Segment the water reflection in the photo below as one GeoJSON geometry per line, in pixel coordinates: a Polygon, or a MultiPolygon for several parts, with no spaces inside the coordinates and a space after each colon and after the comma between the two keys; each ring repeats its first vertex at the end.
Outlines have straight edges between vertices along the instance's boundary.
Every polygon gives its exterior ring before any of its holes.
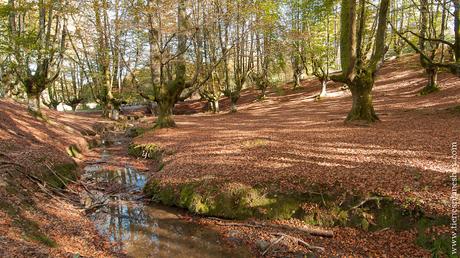
{"type": "Polygon", "coordinates": [[[97,165],[93,167],[86,170],[90,177],[98,183],[107,183],[120,184],[130,189],[141,191],[146,183],[147,179],[145,175],[137,172],[134,168],[128,167],[114,171],[104,171],[101,167],[97,165]]]}
{"type": "MultiPolygon", "coordinates": [[[[138,257],[251,257],[245,249],[237,250],[230,250],[224,247],[224,244],[219,242],[219,237],[217,233],[193,223],[188,223],[178,217],[178,210],[159,206],[146,205],[142,202],[133,200],[122,195],[117,195],[112,198],[109,205],[91,215],[91,217],[100,233],[109,237],[110,241],[118,244],[118,248],[127,252],[129,256],[138,257]]],[[[90,177],[99,182],[124,184],[128,189],[141,190],[146,182],[146,176],[129,167],[115,171],[100,171],[89,170],[90,177]]]]}

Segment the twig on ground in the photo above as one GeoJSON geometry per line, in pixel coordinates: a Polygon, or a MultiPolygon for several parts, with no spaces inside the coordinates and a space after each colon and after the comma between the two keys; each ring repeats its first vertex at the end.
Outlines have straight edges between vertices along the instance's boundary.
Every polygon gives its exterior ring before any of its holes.
{"type": "Polygon", "coordinates": [[[299,238],[282,233],[277,233],[273,235],[280,236],[286,236],[284,237],[290,238],[297,242],[298,244],[303,246],[309,249],[309,250],[316,251],[324,252],[326,250],[322,247],[311,245],[307,243],[303,240],[299,238]]]}
{"type": "Polygon", "coordinates": [[[383,199],[383,197],[373,196],[374,197],[369,197],[365,199],[356,205],[351,208],[350,210],[353,210],[359,208],[365,204],[370,201],[379,201],[383,199]]]}
{"type": "Polygon", "coordinates": [[[58,179],[64,186],[66,189],[67,187],[67,183],[60,177],[62,176],[60,176],[47,164],[45,164],[45,165],[58,179]]]}
{"type": "Polygon", "coordinates": [[[265,251],[262,252],[262,256],[266,254],[269,250],[271,248],[275,245],[279,243],[285,236],[286,235],[281,235],[278,239],[270,244],[265,250],[265,251]]]}

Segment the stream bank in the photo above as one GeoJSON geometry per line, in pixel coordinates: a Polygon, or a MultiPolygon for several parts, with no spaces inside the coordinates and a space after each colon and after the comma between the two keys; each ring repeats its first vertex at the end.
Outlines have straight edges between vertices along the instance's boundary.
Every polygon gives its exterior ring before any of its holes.
{"type": "Polygon", "coordinates": [[[116,251],[127,254],[132,257],[252,257],[251,252],[243,246],[231,247],[222,239],[220,234],[208,227],[191,222],[187,220],[190,216],[181,210],[157,204],[151,204],[144,197],[142,191],[147,181],[147,174],[142,172],[142,162],[133,159],[126,156],[127,147],[130,141],[122,132],[110,132],[105,135],[101,146],[92,150],[97,154],[86,162],[82,179],[85,185],[91,185],[91,190],[82,196],[82,202],[88,210],[88,216],[93,222],[101,235],[108,238],[116,251]]]}

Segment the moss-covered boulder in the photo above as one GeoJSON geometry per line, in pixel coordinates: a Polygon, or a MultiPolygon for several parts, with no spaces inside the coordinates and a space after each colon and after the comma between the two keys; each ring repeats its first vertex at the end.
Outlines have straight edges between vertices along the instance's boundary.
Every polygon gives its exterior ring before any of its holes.
{"type": "Polygon", "coordinates": [[[150,143],[148,144],[131,144],[128,148],[128,154],[135,157],[140,157],[140,158],[156,160],[156,161],[161,162],[163,151],[158,145],[150,143]]]}
{"type": "Polygon", "coordinates": [[[73,158],[81,158],[82,156],[82,152],[81,150],[77,145],[73,144],[69,146],[66,150],[68,155],[73,158]]]}
{"type": "Polygon", "coordinates": [[[76,181],[77,177],[77,169],[78,165],[73,162],[71,163],[67,163],[56,165],[52,167],[48,168],[48,166],[41,174],[41,178],[46,184],[55,188],[65,188],[66,184],[72,181],[76,181]]]}
{"type": "Polygon", "coordinates": [[[243,219],[251,217],[257,217],[269,219],[288,219],[292,217],[300,207],[300,199],[294,197],[280,196],[270,196],[257,189],[242,184],[234,183],[229,183],[219,187],[213,183],[204,181],[193,182],[174,187],[160,184],[158,180],[152,179],[145,187],[144,192],[155,201],[162,203],[166,205],[182,207],[194,213],[233,219],[243,219]]]}

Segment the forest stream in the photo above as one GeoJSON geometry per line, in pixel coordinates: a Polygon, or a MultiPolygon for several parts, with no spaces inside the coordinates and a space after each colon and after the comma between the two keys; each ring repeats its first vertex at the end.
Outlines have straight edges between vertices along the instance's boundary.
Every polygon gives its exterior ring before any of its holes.
{"type": "MultiPolygon", "coordinates": [[[[185,213],[181,210],[147,202],[142,195],[142,190],[147,181],[147,175],[126,164],[116,164],[122,166],[114,170],[108,170],[104,164],[117,162],[118,157],[103,145],[100,152],[100,159],[86,166],[83,179],[100,187],[104,192],[91,192],[95,196],[105,200],[88,215],[94,223],[99,233],[113,242],[115,250],[133,257],[249,257],[249,251],[243,248],[233,249],[228,248],[222,241],[218,233],[195,223],[187,221],[181,218],[185,213]]],[[[123,141],[114,141],[114,145],[125,146],[123,141]]],[[[84,196],[81,202],[86,202],[84,196]]]]}

